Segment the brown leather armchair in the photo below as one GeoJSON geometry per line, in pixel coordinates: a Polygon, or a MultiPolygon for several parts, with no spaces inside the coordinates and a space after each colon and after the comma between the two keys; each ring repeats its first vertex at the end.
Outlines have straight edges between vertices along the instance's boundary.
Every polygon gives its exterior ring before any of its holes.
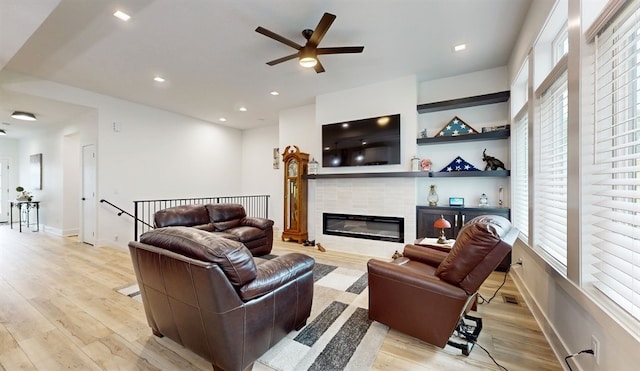
{"type": "Polygon", "coordinates": [[[209,232],[187,227],[157,228],[143,234],[139,242],[131,241],[129,247],[147,319],[154,335],[167,337],[189,349],[211,362],[215,370],[240,370],[251,369],[254,361],[293,330],[300,330],[305,324],[310,314],[313,295],[313,275],[314,259],[303,254],[291,253],[268,260],[254,257],[242,243],[217,236],[209,232]]]}
{"type": "Polygon", "coordinates": [[[387,325],[392,328],[442,348],[448,343],[461,349],[465,355],[469,354],[482,327],[481,319],[466,315],[473,304],[478,288],[509,252],[519,233],[505,217],[487,215],[475,218],[468,222],[461,230],[450,253],[424,246],[406,245],[402,257],[390,262],[371,259],[368,264],[369,298],[369,318],[387,325]],[[462,329],[470,326],[460,326],[466,319],[475,322],[471,333],[462,329]],[[450,341],[454,332],[469,341],[450,341]]]}
{"type": "Polygon", "coordinates": [[[219,236],[242,242],[255,256],[265,255],[271,253],[273,242],[273,220],[255,217],[248,217],[243,206],[239,204],[191,204],[172,207],[158,211],[154,215],[154,225],[158,228],[174,226],[187,226],[211,232],[219,236]]]}

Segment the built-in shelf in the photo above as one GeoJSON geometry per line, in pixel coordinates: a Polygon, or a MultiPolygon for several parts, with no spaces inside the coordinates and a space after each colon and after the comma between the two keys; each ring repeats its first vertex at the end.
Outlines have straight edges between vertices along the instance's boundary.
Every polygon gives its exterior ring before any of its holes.
{"type": "Polygon", "coordinates": [[[420,145],[446,143],[466,141],[498,140],[510,138],[510,130],[500,130],[498,131],[486,132],[484,133],[468,134],[452,136],[441,136],[425,138],[417,138],[417,144],[420,145]]]}
{"type": "Polygon", "coordinates": [[[491,104],[500,103],[508,101],[510,97],[510,91],[503,91],[500,92],[475,96],[444,101],[423,104],[417,105],[417,109],[418,113],[426,113],[446,110],[463,108],[491,104]]]}
{"type": "Polygon", "coordinates": [[[378,178],[401,177],[506,177],[510,176],[510,170],[496,170],[494,171],[463,171],[441,172],[423,172],[419,171],[411,172],[395,172],[373,173],[346,173],[324,174],[307,174],[303,175],[303,178],[308,179],[328,179],[351,178],[378,178]]]}

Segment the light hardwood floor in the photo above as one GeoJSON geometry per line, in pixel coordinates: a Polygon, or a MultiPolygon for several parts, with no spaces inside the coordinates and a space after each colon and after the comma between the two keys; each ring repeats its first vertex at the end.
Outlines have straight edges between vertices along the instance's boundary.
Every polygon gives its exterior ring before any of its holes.
{"type": "MultiPolygon", "coordinates": [[[[142,304],[114,291],[136,281],[128,251],[109,247],[95,247],[80,243],[74,238],[57,237],[43,232],[20,232],[0,224],[0,370],[48,370],[71,369],[94,370],[211,370],[210,364],[166,338],[160,339],[152,335],[145,318],[142,304]]],[[[562,369],[512,281],[508,277],[507,282],[490,304],[479,305],[478,313],[485,321],[479,342],[501,364],[510,370],[558,370],[562,369]],[[505,303],[501,294],[511,294],[519,300],[517,305],[505,303]]],[[[441,349],[390,329],[374,363],[373,370],[499,370],[483,350],[477,346],[467,358],[454,348],[441,349]]],[[[329,251],[322,253],[311,247],[275,241],[274,253],[297,251],[313,256],[318,262],[365,270],[368,258],[329,251]]],[[[490,297],[502,281],[503,273],[495,272],[481,289],[482,296],[490,297]]]]}

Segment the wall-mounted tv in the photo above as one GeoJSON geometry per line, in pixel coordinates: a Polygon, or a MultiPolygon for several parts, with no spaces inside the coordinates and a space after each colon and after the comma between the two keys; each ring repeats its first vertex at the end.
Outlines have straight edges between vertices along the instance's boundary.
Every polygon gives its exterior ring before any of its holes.
{"type": "Polygon", "coordinates": [[[322,167],[364,166],[401,164],[400,153],[401,140],[400,131],[400,114],[389,115],[322,125],[322,144],[323,148],[322,167]]]}

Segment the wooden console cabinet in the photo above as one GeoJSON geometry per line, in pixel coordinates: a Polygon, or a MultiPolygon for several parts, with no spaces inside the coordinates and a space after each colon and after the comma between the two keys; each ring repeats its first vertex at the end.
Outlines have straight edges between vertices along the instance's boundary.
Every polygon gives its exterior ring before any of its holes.
{"type": "MultiPolygon", "coordinates": [[[[442,207],[416,206],[416,236],[418,239],[428,237],[438,237],[441,231],[434,228],[434,222],[442,216],[450,222],[452,228],[445,230],[446,239],[456,239],[460,230],[466,222],[480,215],[495,215],[502,216],[510,220],[510,209],[506,208],[474,207],[476,208],[460,207],[442,207]]],[[[501,262],[496,270],[505,271],[511,265],[511,253],[501,262]]]]}

